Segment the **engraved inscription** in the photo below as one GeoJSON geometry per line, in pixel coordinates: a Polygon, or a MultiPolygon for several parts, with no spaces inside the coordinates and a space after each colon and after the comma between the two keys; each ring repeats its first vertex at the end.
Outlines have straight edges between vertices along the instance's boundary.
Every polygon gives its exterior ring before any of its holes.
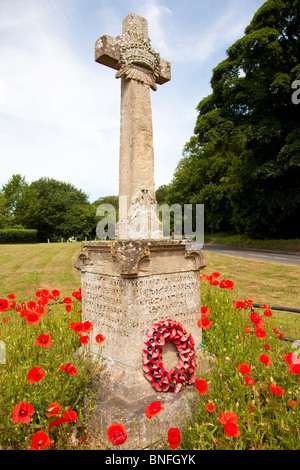
{"type": "Polygon", "coordinates": [[[89,320],[106,328],[127,336],[129,331],[137,328],[147,330],[150,324],[163,319],[186,316],[188,323],[192,313],[193,319],[199,314],[200,296],[200,284],[199,277],[193,272],[187,272],[172,274],[154,275],[128,280],[117,277],[85,272],[84,277],[84,300],[83,309],[84,313],[89,320]]]}

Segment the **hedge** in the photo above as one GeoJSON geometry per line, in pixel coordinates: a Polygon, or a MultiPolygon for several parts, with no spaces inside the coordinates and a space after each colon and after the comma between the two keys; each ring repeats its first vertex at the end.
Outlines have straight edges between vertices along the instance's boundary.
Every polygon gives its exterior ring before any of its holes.
{"type": "Polygon", "coordinates": [[[33,229],[0,229],[0,244],[14,244],[18,243],[22,244],[29,243],[36,243],[37,230],[33,229]]]}

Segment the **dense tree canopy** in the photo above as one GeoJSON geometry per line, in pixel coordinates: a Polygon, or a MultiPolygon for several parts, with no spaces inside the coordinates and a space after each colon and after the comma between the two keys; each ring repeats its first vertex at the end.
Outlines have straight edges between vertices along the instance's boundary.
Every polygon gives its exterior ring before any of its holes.
{"type": "Polygon", "coordinates": [[[292,102],[292,83],[300,77],[300,24],[299,20],[300,0],[268,0],[255,14],[243,37],[237,41],[227,51],[227,58],[214,69],[211,80],[212,94],[201,100],[197,108],[198,116],[194,134],[184,148],[184,157],[179,163],[168,189],[165,201],[169,203],[200,203],[205,205],[206,227],[212,222],[215,228],[225,230],[231,228],[255,237],[299,236],[300,180],[300,107],[292,102]]]}
{"type": "Polygon", "coordinates": [[[62,182],[49,178],[42,178],[29,184],[25,180],[21,175],[13,175],[11,179],[3,186],[0,195],[0,228],[11,227],[21,227],[37,230],[37,241],[41,242],[54,241],[60,241],[61,238],[77,237],[80,241],[86,237],[93,238],[96,236],[96,228],[98,219],[96,213],[96,209],[102,200],[96,201],[93,204],[89,203],[88,198],[86,194],[69,183],[62,182]]]}

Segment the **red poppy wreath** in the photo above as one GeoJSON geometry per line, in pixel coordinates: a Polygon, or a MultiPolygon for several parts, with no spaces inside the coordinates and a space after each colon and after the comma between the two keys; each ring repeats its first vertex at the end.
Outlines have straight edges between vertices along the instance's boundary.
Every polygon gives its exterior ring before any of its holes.
{"type": "Polygon", "coordinates": [[[195,351],[194,347],[195,343],[191,335],[187,335],[181,324],[175,321],[169,319],[153,325],[148,332],[144,341],[143,352],[143,369],[152,386],[158,391],[170,391],[178,393],[183,384],[191,384],[195,382],[195,378],[194,374],[196,364],[195,351]],[[179,361],[175,369],[176,370],[164,368],[161,356],[162,350],[162,346],[169,342],[173,343],[177,348],[179,356],[179,361]]]}

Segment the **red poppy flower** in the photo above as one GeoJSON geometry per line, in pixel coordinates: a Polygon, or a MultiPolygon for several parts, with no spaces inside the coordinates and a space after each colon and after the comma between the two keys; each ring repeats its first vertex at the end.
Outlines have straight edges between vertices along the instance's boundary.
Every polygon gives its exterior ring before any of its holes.
{"type": "Polygon", "coordinates": [[[231,437],[238,437],[240,434],[240,432],[236,423],[229,421],[225,424],[224,433],[231,437]]]}
{"type": "Polygon", "coordinates": [[[61,409],[61,405],[58,403],[52,403],[48,406],[48,411],[50,412],[46,414],[46,417],[59,416],[60,413],[59,412],[61,409]]]}
{"type": "Polygon", "coordinates": [[[87,335],[81,335],[79,339],[82,344],[84,345],[88,344],[89,340],[89,336],[87,335]]]}
{"type": "Polygon", "coordinates": [[[207,391],[208,386],[206,380],[202,379],[197,379],[196,377],[195,382],[196,388],[198,391],[200,395],[204,395],[207,391]]]}
{"type": "Polygon", "coordinates": [[[148,418],[150,419],[151,418],[157,414],[162,410],[165,408],[161,406],[161,402],[159,401],[155,401],[146,407],[145,413],[147,417],[148,418]]]}
{"type": "Polygon", "coordinates": [[[115,423],[111,425],[110,425],[108,429],[107,430],[107,438],[111,441],[113,445],[120,445],[124,443],[126,441],[127,437],[126,431],[124,425],[120,423],[115,423]]]}
{"type": "Polygon", "coordinates": [[[64,418],[62,417],[59,418],[55,420],[50,423],[49,424],[48,429],[48,433],[52,428],[53,427],[60,425],[62,423],[66,422],[64,418]]]}
{"type": "Polygon", "coordinates": [[[59,366],[61,367],[59,368],[72,376],[76,375],[77,371],[75,367],[70,363],[67,363],[64,367],[64,365],[59,366]]]}
{"type": "Polygon", "coordinates": [[[286,393],[286,389],[284,392],[281,388],[281,387],[272,383],[271,385],[270,383],[270,390],[274,395],[281,396],[285,394],[286,393]]]}
{"type": "Polygon", "coordinates": [[[72,311],[72,305],[68,304],[67,304],[65,308],[66,309],[66,313],[67,311],[68,313],[72,311]]]}
{"type": "Polygon", "coordinates": [[[300,375],[300,365],[299,363],[297,364],[293,364],[290,366],[289,373],[293,373],[297,375],[300,375]]]}
{"type": "Polygon", "coordinates": [[[208,317],[204,316],[198,320],[197,324],[199,328],[203,328],[203,330],[207,330],[213,323],[213,321],[210,321],[208,317]]]}
{"type": "Polygon", "coordinates": [[[4,312],[8,310],[9,308],[9,303],[7,299],[0,299],[0,311],[4,312]]]}
{"type": "Polygon", "coordinates": [[[246,310],[248,307],[244,302],[240,301],[235,301],[233,304],[234,308],[239,309],[243,308],[244,309],[246,310]]]}
{"type": "Polygon", "coordinates": [[[81,289],[80,287],[78,291],[74,291],[72,294],[73,297],[77,300],[81,301],[82,299],[81,289]]]}
{"type": "Polygon", "coordinates": [[[9,299],[13,300],[17,298],[17,296],[13,293],[12,293],[8,295],[8,299],[9,299]]]}
{"type": "Polygon", "coordinates": [[[26,311],[25,318],[26,322],[31,325],[39,324],[41,316],[36,313],[37,312],[30,311],[26,311]]]}
{"type": "Polygon", "coordinates": [[[38,300],[38,306],[41,310],[42,307],[44,307],[49,304],[52,299],[52,295],[51,297],[43,297],[43,298],[38,300]]]}
{"type": "Polygon", "coordinates": [[[34,340],[34,343],[39,346],[47,348],[50,347],[52,340],[52,338],[50,334],[41,334],[38,338],[38,340],[34,340]]]}
{"type": "Polygon", "coordinates": [[[78,419],[78,417],[77,412],[76,412],[73,410],[67,410],[63,415],[63,419],[64,417],[65,422],[73,422],[78,419]]]}
{"type": "Polygon", "coordinates": [[[52,290],[52,295],[54,300],[58,300],[58,299],[60,295],[60,291],[57,290],[57,289],[53,289],[55,290],[52,290]]]}
{"type": "Polygon", "coordinates": [[[214,403],[207,403],[206,408],[208,412],[214,412],[216,410],[216,406],[214,405],[212,404],[214,403]]]}
{"type": "Polygon", "coordinates": [[[3,319],[2,317],[2,322],[4,323],[8,322],[8,317],[4,317],[3,319]]]}
{"type": "Polygon", "coordinates": [[[76,322],[74,321],[70,323],[67,328],[73,329],[76,333],[80,334],[84,332],[84,324],[81,322],[76,322]]]}
{"type": "Polygon", "coordinates": [[[294,400],[289,400],[288,403],[289,405],[294,407],[297,406],[297,402],[294,400]]]}
{"type": "Polygon", "coordinates": [[[10,300],[9,303],[10,309],[13,310],[14,309],[16,305],[16,301],[14,300],[10,300]]]}
{"type": "Polygon", "coordinates": [[[27,379],[30,384],[32,384],[39,381],[43,379],[45,373],[44,372],[42,368],[37,366],[37,367],[32,368],[29,372],[27,376],[27,379]]]}
{"type": "Polygon", "coordinates": [[[209,316],[210,314],[210,309],[208,307],[202,306],[201,308],[201,312],[202,316],[209,316]]]}
{"type": "Polygon", "coordinates": [[[253,379],[252,380],[251,376],[247,375],[245,376],[244,377],[244,381],[245,381],[247,385],[256,385],[254,384],[258,381],[253,379]]]}
{"type": "Polygon", "coordinates": [[[279,332],[277,332],[277,328],[272,328],[273,332],[277,335],[279,335],[279,332]]]}
{"type": "Polygon", "coordinates": [[[84,332],[87,333],[91,332],[93,329],[93,323],[88,321],[87,321],[83,323],[84,328],[84,332]]]}
{"type": "Polygon", "coordinates": [[[33,407],[30,403],[26,402],[22,402],[22,403],[17,404],[13,411],[12,412],[12,421],[15,423],[19,422],[22,423],[26,423],[31,422],[31,416],[35,411],[33,407]]]}
{"type": "Polygon", "coordinates": [[[226,424],[228,422],[232,422],[236,423],[238,421],[238,417],[234,412],[230,411],[225,414],[221,411],[218,419],[222,424],[226,424]]]}
{"type": "Polygon", "coordinates": [[[70,304],[72,303],[72,299],[68,297],[67,297],[63,299],[63,303],[70,304]]]}
{"type": "Polygon", "coordinates": [[[49,439],[49,435],[45,433],[42,431],[37,431],[32,438],[31,445],[31,450],[41,450],[45,449],[45,448],[53,445],[54,443],[54,441],[49,439]]]}
{"type": "Polygon", "coordinates": [[[300,375],[300,358],[294,353],[289,352],[286,356],[284,353],[283,357],[289,367],[289,373],[295,373],[298,375],[300,375]]]}
{"type": "Polygon", "coordinates": [[[284,353],[283,356],[283,357],[285,361],[288,365],[291,365],[293,361],[293,358],[294,354],[290,352],[289,353],[285,355],[284,353]]]}
{"type": "Polygon", "coordinates": [[[235,289],[234,288],[234,284],[233,281],[229,280],[222,280],[219,285],[221,289],[222,288],[225,288],[231,290],[235,289]]]}
{"type": "Polygon", "coordinates": [[[270,356],[269,356],[266,354],[261,354],[259,358],[260,359],[256,359],[261,362],[267,366],[270,366],[272,361],[271,360],[270,356]]]}
{"type": "Polygon", "coordinates": [[[179,446],[181,439],[181,437],[180,432],[178,428],[170,428],[168,431],[168,441],[172,448],[172,450],[174,450],[179,446]]]}
{"type": "Polygon", "coordinates": [[[48,431],[50,431],[52,427],[58,426],[59,425],[63,423],[69,423],[74,421],[77,420],[78,416],[76,412],[72,410],[69,410],[65,412],[62,417],[55,420],[50,423],[48,427],[48,431]]]}
{"type": "Polygon", "coordinates": [[[266,343],[264,347],[265,349],[266,350],[270,350],[270,346],[267,344],[266,343]]]}
{"type": "Polygon", "coordinates": [[[241,363],[238,365],[238,369],[240,373],[245,374],[249,374],[251,372],[251,368],[249,364],[245,363],[241,363]]]}
{"type": "Polygon", "coordinates": [[[264,322],[262,318],[258,313],[254,312],[249,315],[251,322],[254,323],[256,328],[261,328],[264,324],[264,322]]]}
{"type": "Polygon", "coordinates": [[[98,334],[97,336],[96,334],[95,340],[98,344],[102,343],[105,339],[105,338],[102,334],[98,334]]]}
{"type": "Polygon", "coordinates": [[[266,337],[266,332],[261,328],[257,328],[255,329],[255,333],[257,337],[257,338],[262,339],[266,337]]]}
{"type": "Polygon", "coordinates": [[[273,314],[271,310],[267,309],[268,310],[264,310],[264,316],[269,317],[271,317],[273,314]]]}

